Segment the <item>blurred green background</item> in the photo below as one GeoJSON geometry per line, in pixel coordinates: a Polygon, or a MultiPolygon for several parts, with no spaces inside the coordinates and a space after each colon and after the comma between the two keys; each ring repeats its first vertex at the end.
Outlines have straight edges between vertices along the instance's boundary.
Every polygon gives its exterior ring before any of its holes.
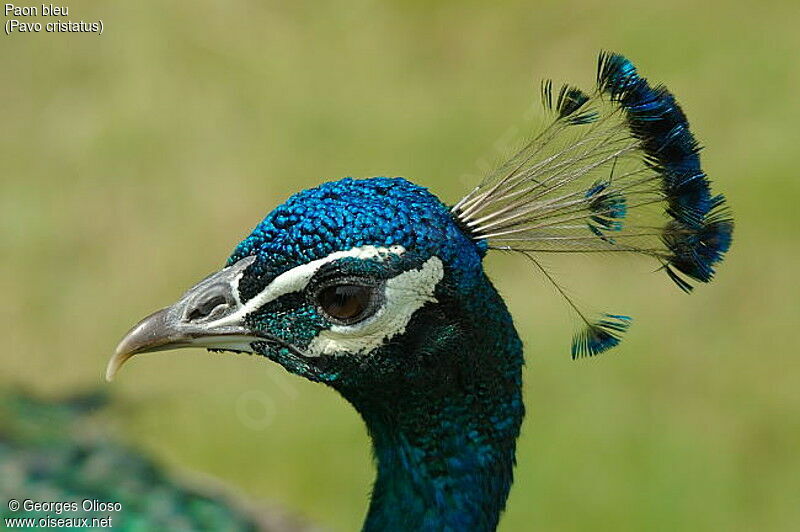
{"type": "MultiPolygon", "coordinates": [[[[527,264],[514,258],[490,257],[487,267],[510,305],[527,346],[526,400],[529,410],[519,447],[517,477],[501,530],[796,530],[800,523],[800,356],[791,332],[800,322],[797,149],[800,118],[799,4],[794,0],[763,2],[499,2],[155,2],[69,2],[70,20],[104,20],[105,34],[0,35],[0,161],[0,285],[5,302],[0,308],[0,386],[20,385],[50,396],[99,386],[107,358],[127,327],[221,265],[233,247],[271,209],[294,191],[342,176],[403,175],[430,188],[447,202],[456,201],[488,164],[541,118],[536,103],[540,77],[591,85],[600,48],[626,53],[651,80],[665,81],[678,96],[706,150],[703,165],[729,200],[737,220],[734,245],[715,282],[687,298],[647,262],[575,257],[552,264],[581,300],[635,316],[636,322],[621,348],[596,359],[574,364],[567,355],[572,326],[566,306],[527,264]]],[[[366,434],[357,414],[332,391],[296,378],[259,358],[187,350],[135,360],[111,386],[118,429],[169,466],[214,474],[253,497],[277,501],[334,530],[354,530],[361,524],[373,475],[366,434]]]]}

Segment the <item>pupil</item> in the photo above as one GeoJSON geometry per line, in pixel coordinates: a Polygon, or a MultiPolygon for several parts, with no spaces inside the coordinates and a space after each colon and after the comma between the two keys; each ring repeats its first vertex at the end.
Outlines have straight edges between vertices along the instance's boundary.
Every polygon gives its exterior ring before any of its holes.
{"type": "Polygon", "coordinates": [[[323,289],[320,295],[319,300],[321,306],[326,313],[335,318],[345,320],[355,318],[362,314],[368,305],[370,293],[368,288],[362,286],[352,285],[338,285],[323,289]]]}

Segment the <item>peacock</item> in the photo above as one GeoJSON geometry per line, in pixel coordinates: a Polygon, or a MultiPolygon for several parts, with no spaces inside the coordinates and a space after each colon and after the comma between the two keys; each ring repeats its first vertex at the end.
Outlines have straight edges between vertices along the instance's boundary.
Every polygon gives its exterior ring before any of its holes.
{"type": "Polygon", "coordinates": [[[581,323],[571,342],[571,358],[593,357],[617,345],[631,325],[631,317],[614,312],[591,313],[579,306],[542,260],[550,253],[592,253],[634,255],[649,258],[681,291],[690,292],[695,282],[709,283],[732,241],[733,221],[723,196],[714,194],[700,164],[699,145],[679,104],[664,86],[651,84],[626,57],[615,53],[600,52],[595,86],[590,92],[568,84],[556,89],[550,80],[541,83],[542,101],[551,118],[454,205],[445,203],[423,187],[401,178],[340,179],[297,193],[269,213],[234,250],[223,268],[192,287],[175,303],[141,320],[121,341],[106,370],[109,381],[124,362],[136,354],[191,346],[264,356],[294,374],[334,388],[360,413],[371,438],[377,472],[363,530],[495,530],[513,482],[516,442],[525,411],[522,395],[523,345],[506,305],[483,269],[483,258],[492,250],[518,255],[560,293],[581,323]]]}

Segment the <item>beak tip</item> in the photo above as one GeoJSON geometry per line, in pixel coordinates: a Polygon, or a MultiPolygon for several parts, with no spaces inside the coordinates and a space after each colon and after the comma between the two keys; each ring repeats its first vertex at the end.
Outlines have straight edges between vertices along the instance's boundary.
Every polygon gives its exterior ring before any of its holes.
{"type": "Polygon", "coordinates": [[[122,351],[118,348],[117,351],[108,362],[105,373],[105,379],[107,382],[111,382],[121,367],[127,360],[133,356],[133,353],[122,351]]]}
{"type": "Polygon", "coordinates": [[[113,367],[112,361],[110,361],[106,368],[105,373],[105,381],[109,383],[113,381],[114,378],[117,371],[117,368],[113,367]]]}
{"type": "Polygon", "coordinates": [[[124,363],[136,354],[150,351],[167,341],[168,337],[165,334],[167,320],[166,315],[168,309],[162,309],[144,318],[129,331],[117,346],[114,353],[106,366],[105,375],[105,380],[110,383],[124,363]]]}

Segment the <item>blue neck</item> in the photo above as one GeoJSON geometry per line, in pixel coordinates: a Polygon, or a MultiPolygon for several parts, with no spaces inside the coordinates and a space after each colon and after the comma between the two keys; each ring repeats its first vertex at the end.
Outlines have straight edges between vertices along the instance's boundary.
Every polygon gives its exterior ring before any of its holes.
{"type": "MultiPolygon", "coordinates": [[[[507,498],[513,478],[516,440],[524,413],[521,388],[522,346],[502,301],[490,285],[484,295],[474,299],[485,303],[477,310],[482,318],[477,321],[466,316],[460,323],[479,323],[471,332],[462,327],[436,327],[436,316],[429,316],[422,319],[431,325],[426,332],[424,353],[404,353],[408,373],[398,390],[386,380],[367,392],[343,393],[362,414],[372,438],[377,472],[370,506],[364,527],[365,531],[422,530],[482,531],[495,529],[507,498]]],[[[461,305],[469,313],[470,303],[461,305]]]]}
{"type": "MultiPolygon", "coordinates": [[[[506,418],[510,435],[489,441],[481,441],[483,421],[477,416],[471,417],[461,415],[458,423],[440,423],[437,414],[427,411],[436,420],[424,433],[408,434],[401,430],[370,424],[378,472],[366,521],[364,531],[431,530],[475,531],[494,530],[504,507],[512,481],[515,449],[515,434],[518,429],[519,415],[512,415],[506,418]]],[[[448,417],[454,413],[464,413],[458,405],[438,405],[439,412],[446,411],[448,417]]]]}

